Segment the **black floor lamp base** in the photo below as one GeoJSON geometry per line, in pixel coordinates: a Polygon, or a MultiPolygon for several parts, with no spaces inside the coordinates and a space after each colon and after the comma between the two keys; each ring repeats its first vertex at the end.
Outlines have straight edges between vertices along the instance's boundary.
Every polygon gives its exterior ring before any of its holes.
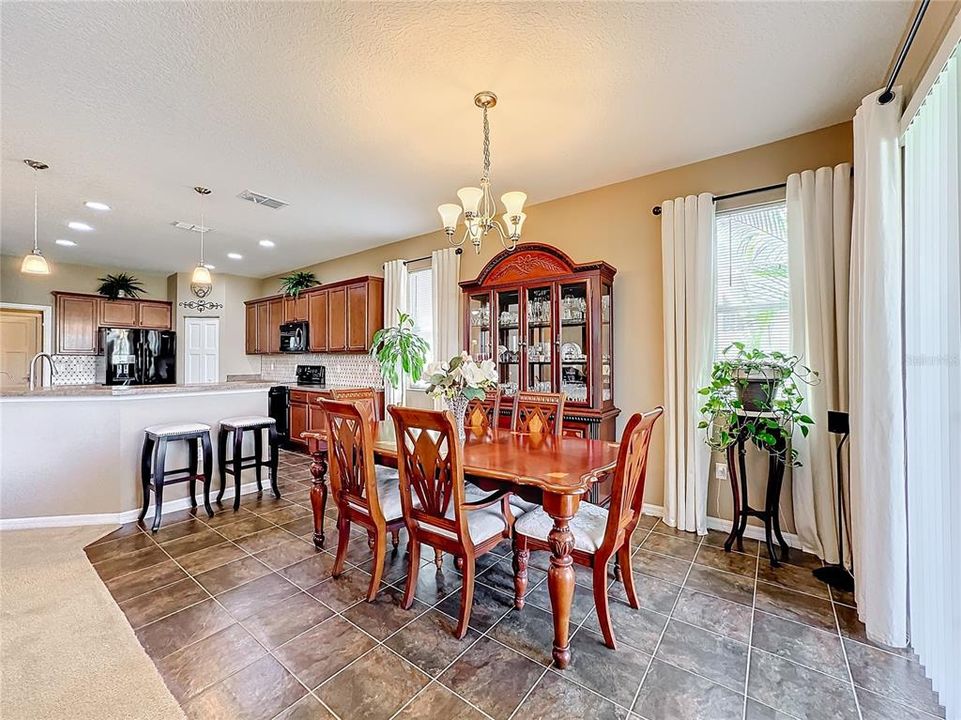
{"type": "Polygon", "coordinates": [[[813,570],[813,574],[816,578],[837,590],[841,591],[850,592],[854,592],[854,578],[846,568],[842,565],[828,565],[823,567],[813,570]]]}

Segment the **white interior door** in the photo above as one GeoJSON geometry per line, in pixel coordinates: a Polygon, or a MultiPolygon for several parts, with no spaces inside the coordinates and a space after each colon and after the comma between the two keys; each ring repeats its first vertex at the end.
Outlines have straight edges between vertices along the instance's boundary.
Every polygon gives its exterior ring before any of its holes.
{"type": "Polygon", "coordinates": [[[185,318],[185,334],[186,338],[185,355],[185,383],[189,384],[208,383],[217,383],[219,378],[219,318],[185,318]]]}

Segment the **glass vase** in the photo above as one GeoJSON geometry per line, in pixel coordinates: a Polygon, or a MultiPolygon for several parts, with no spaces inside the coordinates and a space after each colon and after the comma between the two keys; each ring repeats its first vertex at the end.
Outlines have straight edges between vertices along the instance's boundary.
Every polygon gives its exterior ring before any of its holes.
{"type": "Polygon", "coordinates": [[[467,406],[469,402],[468,398],[461,394],[451,398],[446,398],[446,403],[447,407],[454,416],[458,439],[463,444],[466,440],[465,419],[467,406]]]}

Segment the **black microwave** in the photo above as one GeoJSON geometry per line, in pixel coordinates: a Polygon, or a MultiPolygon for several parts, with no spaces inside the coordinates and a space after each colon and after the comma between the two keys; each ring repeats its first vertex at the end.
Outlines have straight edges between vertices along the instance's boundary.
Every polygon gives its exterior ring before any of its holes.
{"type": "Polygon", "coordinates": [[[303,353],[308,352],[308,323],[305,321],[296,321],[282,324],[280,327],[280,352],[303,353]]]}

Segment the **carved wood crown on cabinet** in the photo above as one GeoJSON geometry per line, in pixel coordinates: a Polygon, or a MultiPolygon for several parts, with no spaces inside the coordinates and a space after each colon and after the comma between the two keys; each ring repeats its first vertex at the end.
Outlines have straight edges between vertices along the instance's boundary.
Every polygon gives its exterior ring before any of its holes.
{"type": "Polygon", "coordinates": [[[89,355],[99,355],[99,329],[103,327],[135,328],[169,330],[172,326],[172,303],[167,301],[126,299],[110,300],[98,295],[54,291],[53,295],[55,299],[54,327],[55,331],[55,352],[60,354],[89,355]]]}
{"type": "Polygon", "coordinates": [[[277,296],[246,301],[246,354],[266,354],[279,352],[279,325],[285,322],[304,321],[308,323],[308,350],[312,352],[367,352],[371,348],[374,333],[383,327],[383,278],[365,276],[320,286],[304,291],[296,298],[277,296]]]}
{"type": "Polygon", "coordinates": [[[508,427],[516,393],[566,393],[563,415],[563,434],[610,440],[615,440],[615,419],[620,411],[614,406],[613,339],[613,284],[616,268],[604,262],[576,263],[562,251],[545,243],[523,243],[513,252],[502,251],[488,262],[476,279],[460,283],[464,296],[464,341],[468,352],[480,359],[494,359],[502,392],[500,427],[508,427]]]}

